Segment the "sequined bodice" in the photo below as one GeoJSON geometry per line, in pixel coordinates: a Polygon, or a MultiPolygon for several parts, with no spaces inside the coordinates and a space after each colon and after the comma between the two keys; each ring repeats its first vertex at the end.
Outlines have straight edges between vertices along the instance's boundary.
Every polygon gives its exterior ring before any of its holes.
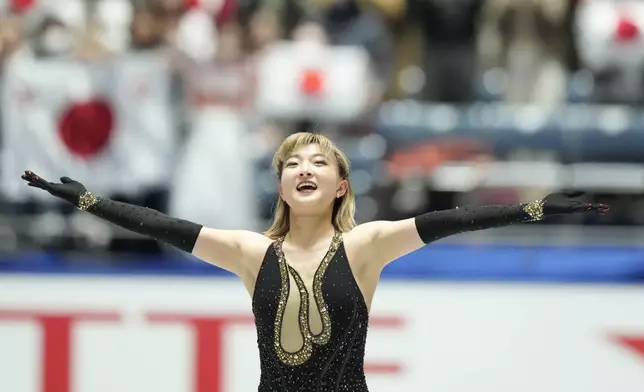
{"type": "Polygon", "coordinates": [[[287,263],[282,247],[283,239],[276,240],[267,251],[257,279],[253,299],[253,310],[257,331],[261,369],[259,392],[367,392],[364,371],[364,356],[368,322],[368,311],[363,297],[351,271],[340,233],[336,233],[325,256],[317,268],[308,289],[299,273],[287,263]],[[299,348],[288,348],[283,345],[286,322],[292,322],[287,331],[301,334],[299,348]],[[285,316],[294,300],[291,296],[299,296],[299,306],[295,310],[297,317],[289,321],[285,316]],[[310,323],[315,318],[321,325],[321,330],[313,332],[310,323]]]}

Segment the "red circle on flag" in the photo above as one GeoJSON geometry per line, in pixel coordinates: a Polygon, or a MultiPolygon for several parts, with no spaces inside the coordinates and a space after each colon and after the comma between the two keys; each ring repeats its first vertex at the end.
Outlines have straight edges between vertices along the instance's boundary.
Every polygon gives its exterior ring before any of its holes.
{"type": "Polygon", "coordinates": [[[59,126],[59,135],[63,143],[72,154],[85,159],[91,158],[103,150],[109,143],[113,130],[114,121],[112,109],[107,102],[100,100],[92,100],[73,104],[63,112],[59,126]]]}
{"type": "Polygon", "coordinates": [[[618,21],[617,26],[615,30],[615,38],[619,41],[623,42],[627,41],[631,41],[639,37],[640,33],[640,29],[634,20],[629,17],[625,16],[621,16],[618,21]]]}
{"type": "Polygon", "coordinates": [[[316,95],[320,94],[322,92],[324,85],[324,78],[322,73],[318,70],[311,69],[305,71],[302,78],[301,83],[301,88],[305,94],[316,95]]]}
{"type": "Polygon", "coordinates": [[[21,13],[29,11],[34,6],[35,0],[10,0],[10,9],[14,12],[21,13]]]}

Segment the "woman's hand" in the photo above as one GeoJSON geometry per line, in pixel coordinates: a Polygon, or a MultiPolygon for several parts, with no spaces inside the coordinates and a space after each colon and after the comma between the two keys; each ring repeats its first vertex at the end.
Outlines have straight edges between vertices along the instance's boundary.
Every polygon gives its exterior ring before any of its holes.
{"type": "Polygon", "coordinates": [[[28,169],[21,177],[23,180],[27,181],[27,185],[44,190],[54,196],[65,200],[73,204],[78,207],[79,199],[80,196],[87,191],[85,187],[82,184],[67,177],[61,177],[60,179],[61,183],[57,183],[49,182],[28,169]]]}
{"type": "Polygon", "coordinates": [[[547,196],[543,199],[543,211],[545,216],[575,213],[590,211],[595,211],[600,214],[603,214],[609,211],[609,206],[604,204],[594,204],[583,201],[584,192],[563,192],[561,193],[554,193],[547,196]]]}

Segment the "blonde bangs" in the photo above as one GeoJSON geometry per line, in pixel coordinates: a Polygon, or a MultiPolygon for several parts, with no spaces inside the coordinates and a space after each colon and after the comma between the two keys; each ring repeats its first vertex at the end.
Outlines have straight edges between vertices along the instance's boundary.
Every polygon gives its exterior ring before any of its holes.
{"type": "MultiPolygon", "coordinates": [[[[344,163],[337,159],[335,152],[337,148],[329,138],[317,133],[302,132],[293,134],[287,137],[275,153],[272,164],[279,180],[281,177],[283,166],[285,162],[293,152],[309,145],[314,144],[318,146],[323,154],[333,156],[335,156],[339,167],[344,163]]],[[[348,160],[345,159],[348,165],[348,160]]]]}

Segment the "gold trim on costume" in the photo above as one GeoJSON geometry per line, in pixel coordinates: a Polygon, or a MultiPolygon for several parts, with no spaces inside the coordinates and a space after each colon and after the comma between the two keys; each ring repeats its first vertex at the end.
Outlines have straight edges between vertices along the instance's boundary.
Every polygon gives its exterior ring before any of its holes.
{"type": "Polygon", "coordinates": [[[82,211],[86,211],[100,201],[100,199],[89,191],[84,191],[79,197],[78,204],[78,208],[82,211]]]}
{"type": "Polygon", "coordinates": [[[313,283],[313,296],[321,316],[322,326],[322,332],[317,335],[313,335],[310,329],[309,318],[309,294],[303,281],[295,269],[287,264],[282,248],[284,237],[277,240],[275,244],[281,279],[281,288],[275,324],[274,341],[275,352],[280,360],[287,365],[296,366],[305,363],[310,357],[313,350],[313,343],[320,345],[328,344],[331,334],[331,322],[327,307],[322,294],[322,283],[323,277],[341,242],[341,234],[336,232],[325,256],[315,272],[313,283]],[[297,352],[289,352],[284,350],[281,344],[281,332],[284,313],[290,290],[289,272],[293,277],[300,294],[300,306],[298,319],[301,333],[303,337],[303,345],[297,352]]]}
{"type": "Polygon", "coordinates": [[[544,219],[544,214],[543,210],[544,200],[537,200],[526,204],[523,208],[525,212],[529,215],[531,221],[538,221],[544,219]]]}

